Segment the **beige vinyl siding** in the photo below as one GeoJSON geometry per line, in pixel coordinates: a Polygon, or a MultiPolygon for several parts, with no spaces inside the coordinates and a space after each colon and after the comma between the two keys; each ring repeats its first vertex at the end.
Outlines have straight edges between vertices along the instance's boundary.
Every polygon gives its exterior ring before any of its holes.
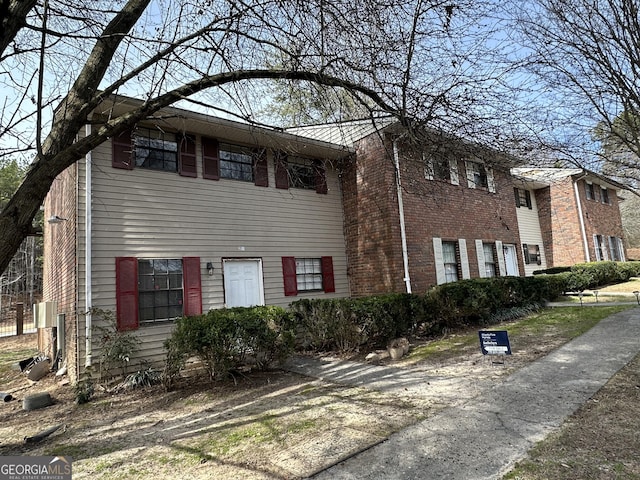
{"type": "Polygon", "coordinates": [[[546,261],[544,253],[543,239],[539,221],[538,211],[535,198],[534,192],[530,191],[531,197],[532,208],[530,209],[525,206],[516,209],[521,245],[518,246],[519,255],[523,256],[523,244],[532,245],[538,245],[540,249],[541,259],[541,265],[536,264],[527,264],[523,262],[525,270],[525,276],[533,275],[534,271],[546,268],[546,261]]]}
{"type": "MultiPolygon", "coordinates": [[[[107,142],[93,151],[93,243],[92,248],[93,306],[115,312],[115,257],[164,258],[200,257],[203,311],[224,306],[222,263],[224,258],[258,258],[262,260],[265,304],[286,306],[297,299],[315,297],[344,297],[349,295],[341,198],[338,175],[334,170],[327,168],[328,194],[319,194],[312,190],[295,189],[283,190],[275,188],[273,160],[269,154],[269,187],[258,187],[252,183],[227,179],[215,180],[203,179],[198,137],[198,178],[183,177],[176,173],[137,168],[131,171],[111,168],[111,145],[107,142]],[[286,297],[283,289],[282,256],[307,257],[332,256],[336,293],[311,292],[286,297]],[[215,275],[209,276],[205,267],[207,262],[213,262],[215,275]]],[[[150,326],[141,326],[136,333],[142,340],[139,356],[159,361],[164,356],[162,344],[171,329],[171,322],[150,326]]],[[[84,246],[78,250],[78,260],[81,264],[80,305],[84,304],[84,246]]],[[[100,354],[94,340],[94,359],[100,354]]],[[[84,334],[84,320],[80,319],[80,333],[84,334]]],[[[84,192],[84,175],[80,187],[84,192]]],[[[84,342],[80,341],[80,347],[84,352],[84,342]]]]}

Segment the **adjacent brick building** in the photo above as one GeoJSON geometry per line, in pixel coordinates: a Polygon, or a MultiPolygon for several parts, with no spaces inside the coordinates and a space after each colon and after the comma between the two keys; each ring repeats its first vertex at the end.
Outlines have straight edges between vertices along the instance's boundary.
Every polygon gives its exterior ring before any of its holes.
{"type": "Polygon", "coordinates": [[[623,231],[619,205],[619,192],[623,187],[616,182],[590,171],[580,169],[525,168],[514,168],[511,173],[524,181],[533,192],[538,208],[538,213],[544,248],[544,252],[548,266],[568,266],[578,263],[605,260],[623,261],[626,257],[623,239],[623,231]]]}

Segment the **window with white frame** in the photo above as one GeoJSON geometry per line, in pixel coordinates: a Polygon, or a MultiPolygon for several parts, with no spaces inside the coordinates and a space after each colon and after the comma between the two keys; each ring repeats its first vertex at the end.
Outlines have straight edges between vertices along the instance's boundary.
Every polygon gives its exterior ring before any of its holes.
{"type": "Polygon", "coordinates": [[[609,204],[610,204],[609,194],[608,193],[608,189],[605,187],[601,187],[601,199],[602,203],[609,204]]]}
{"type": "Polygon", "coordinates": [[[610,259],[614,261],[624,261],[623,247],[622,243],[622,239],[614,236],[609,236],[608,238],[610,255],[610,259]]]}
{"type": "Polygon", "coordinates": [[[596,256],[596,261],[601,261],[606,260],[606,248],[604,244],[604,236],[595,234],[597,235],[593,235],[595,252],[596,256]]]}
{"type": "Polygon", "coordinates": [[[485,275],[485,277],[496,277],[496,266],[495,245],[491,243],[483,243],[485,275]]]}
{"type": "Polygon", "coordinates": [[[427,158],[425,169],[425,178],[432,180],[439,180],[448,182],[452,182],[452,167],[449,159],[442,155],[434,155],[427,158]]]}
{"type": "Polygon", "coordinates": [[[296,271],[297,291],[323,291],[323,279],[321,258],[296,258],[296,271]]]}
{"type": "Polygon", "coordinates": [[[140,127],[135,130],[134,137],[135,167],[177,172],[178,152],[178,145],[175,133],[167,133],[159,129],[155,129],[140,127]]]}
{"type": "Polygon", "coordinates": [[[183,268],[181,259],[138,259],[138,285],[139,315],[140,323],[149,323],[181,317],[183,313],[183,268]]]}
{"type": "Polygon", "coordinates": [[[488,182],[487,171],[484,164],[476,162],[469,161],[467,162],[468,176],[469,182],[476,188],[488,188],[488,182]]]}
{"type": "Polygon", "coordinates": [[[586,188],[586,198],[589,200],[595,200],[595,191],[593,183],[587,182],[584,184],[586,185],[585,190],[586,188]]]}
{"type": "Polygon", "coordinates": [[[449,242],[443,241],[442,244],[443,261],[445,273],[445,281],[448,283],[458,281],[459,277],[458,271],[459,267],[458,252],[457,254],[456,242],[449,242]]]}

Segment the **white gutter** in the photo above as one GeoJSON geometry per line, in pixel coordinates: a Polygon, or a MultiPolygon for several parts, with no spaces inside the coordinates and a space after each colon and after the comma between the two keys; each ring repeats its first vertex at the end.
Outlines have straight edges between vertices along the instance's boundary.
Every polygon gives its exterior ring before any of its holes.
{"type": "MultiPolygon", "coordinates": [[[[92,248],[92,202],[92,187],[91,174],[92,152],[91,150],[85,155],[85,313],[85,367],[92,367],[92,248]]],[[[87,137],[91,134],[91,124],[87,123],[85,128],[87,137]]]]}
{"type": "Polygon", "coordinates": [[[404,269],[404,277],[403,279],[405,283],[407,293],[412,293],[408,260],[408,253],[406,235],[404,212],[402,190],[400,174],[399,157],[397,144],[397,140],[393,140],[393,150],[394,164],[396,176],[396,185],[398,201],[400,226],[402,245],[402,250],[404,269]]]}
{"type": "Polygon", "coordinates": [[[582,179],[586,177],[586,174],[581,177],[575,180],[573,184],[574,186],[574,191],[576,199],[579,216],[580,223],[583,240],[583,246],[584,246],[586,262],[590,262],[589,246],[588,241],[586,234],[586,230],[583,215],[582,207],[579,194],[578,186],[577,182],[582,179]]]}

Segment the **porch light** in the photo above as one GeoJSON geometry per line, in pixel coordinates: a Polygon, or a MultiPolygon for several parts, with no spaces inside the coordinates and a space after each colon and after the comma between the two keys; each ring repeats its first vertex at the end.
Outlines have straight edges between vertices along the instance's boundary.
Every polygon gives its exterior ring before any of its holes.
{"type": "Polygon", "coordinates": [[[212,262],[207,262],[206,267],[208,275],[213,276],[214,272],[214,267],[212,262]]]}

